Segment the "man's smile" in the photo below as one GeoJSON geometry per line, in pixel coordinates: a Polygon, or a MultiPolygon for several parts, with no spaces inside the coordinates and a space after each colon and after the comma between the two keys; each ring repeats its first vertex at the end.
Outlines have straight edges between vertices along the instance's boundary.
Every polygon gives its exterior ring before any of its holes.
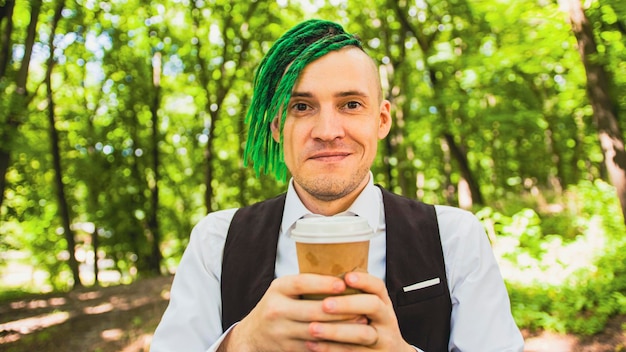
{"type": "Polygon", "coordinates": [[[311,155],[308,159],[310,160],[327,162],[340,161],[347,157],[351,155],[353,153],[348,152],[338,151],[326,151],[322,152],[318,152],[311,155]]]}

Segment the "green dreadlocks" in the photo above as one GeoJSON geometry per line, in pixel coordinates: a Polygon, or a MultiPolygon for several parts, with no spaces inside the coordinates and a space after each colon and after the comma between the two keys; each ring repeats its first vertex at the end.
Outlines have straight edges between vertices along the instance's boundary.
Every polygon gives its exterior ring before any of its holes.
{"type": "Polygon", "coordinates": [[[255,74],[253,97],[245,119],[249,126],[248,137],[244,153],[244,163],[246,167],[251,158],[257,177],[262,171],[267,174],[273,173],[277,180],[286,180],[287,174],[287,168],[284,162],[282,144],[275,141],[272,137],[270,125],[273,119],[280,113],[280,127],[282,141],[282,130],[287,114],[287,109],[282,109],[290,100],[293,87],[301,72],[308,64],[330,52],[350,45],[363,49],[360,40],[356,37],[344,31],[341,25],[329,21],[319,20],[308,20],[297,25],[287,32],[275,42],[261,62],[255,74]]]}

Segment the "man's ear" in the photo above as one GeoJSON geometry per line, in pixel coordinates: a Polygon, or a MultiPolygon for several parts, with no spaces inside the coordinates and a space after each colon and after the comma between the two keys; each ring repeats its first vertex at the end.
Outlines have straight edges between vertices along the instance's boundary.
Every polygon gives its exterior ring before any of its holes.
{"type": "Polygon", "coordinates": [[[384,100],[381,105],[379,119],[378,138],[383,140],[387,136],[390,130],[392,122],[391,114],[390,110],[391,104],[388,100],[384,100]]]}
{"type": "Polygon", "coordinates": [[[278,117],[275,117],[272,121],[270,125],[271,130],[273,139],[278,143],[280,143],[280,125],[279,127],[280,122],[278,117]]]}

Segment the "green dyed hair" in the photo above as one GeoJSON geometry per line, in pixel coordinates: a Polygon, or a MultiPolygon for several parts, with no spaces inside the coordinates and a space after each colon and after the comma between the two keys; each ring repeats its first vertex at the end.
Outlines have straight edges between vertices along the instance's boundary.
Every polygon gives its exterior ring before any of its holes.
{"type": "Polygon", "coordinates": [[[277,180],[286,181],[287,169],[284,160],[282,143],[278,143],[272,138],[271,127],[272,120],[280,114],[280,136],[282,142],[282,131],[288,109],[282,109],[290,100],[293,87],[302,71],[308,64],[332,51],[338,50],[346,46],[354,46],[363,50],[360,40],[355,36],[346,32],[341,25],[329,21],[313,19],[300,23],[288,31],[275,42],[261,62],[255,74],[253,97],[246,116],[246,122],[249,126],[248,136],[244,154],[244,163],[246,167],[251,159],[257,176],[262,172],[268,174],[273,173],[277,180]]]}

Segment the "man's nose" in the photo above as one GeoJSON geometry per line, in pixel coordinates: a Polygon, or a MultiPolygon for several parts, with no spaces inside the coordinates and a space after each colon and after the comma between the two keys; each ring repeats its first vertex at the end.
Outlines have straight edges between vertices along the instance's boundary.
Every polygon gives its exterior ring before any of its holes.
{"type": "Polygon", "coordinates": [[[312,137],[316,139],[327,141],[331,141],[345,136],[345,132],[341,115],[337,110],[331,107],[327,107],[320,109],[320,112],[315,120],[312,132],[312,137]]]}

